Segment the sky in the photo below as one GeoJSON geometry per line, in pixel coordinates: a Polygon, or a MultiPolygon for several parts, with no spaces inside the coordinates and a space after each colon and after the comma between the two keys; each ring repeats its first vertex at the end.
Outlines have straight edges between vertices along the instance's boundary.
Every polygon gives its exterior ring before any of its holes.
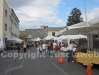
{"type": "MultiPolygon", "coordinates": [[[[44,25],[52,27],[61,27],[66,26],[66,24],[69,14],[70,13],[72,9],[76,7],[76,8],[80,9],[80,10],[82,13],[81,17],[82,17],[84,21],[86,20],[85,17],[85,11],[84,0],[5,0],[10,8],[13,8],[20,21],[20,25],[19,26],[20,30],[31,29],[41,27],[39,26],[44,25]]],[[[98,17],[99,17],[99,0],[85,0],[86,8],[87,17],[87,21],[89,21],[98,17]]]]}

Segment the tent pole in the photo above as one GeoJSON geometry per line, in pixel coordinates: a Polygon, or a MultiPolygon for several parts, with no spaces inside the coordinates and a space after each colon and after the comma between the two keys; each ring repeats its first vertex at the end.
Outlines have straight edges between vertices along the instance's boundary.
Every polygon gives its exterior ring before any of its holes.
{"type": "Polygon", "coordinates": [[[90,34],[87,34],[88,46],[88,51],[90,48],[90,34]]]}

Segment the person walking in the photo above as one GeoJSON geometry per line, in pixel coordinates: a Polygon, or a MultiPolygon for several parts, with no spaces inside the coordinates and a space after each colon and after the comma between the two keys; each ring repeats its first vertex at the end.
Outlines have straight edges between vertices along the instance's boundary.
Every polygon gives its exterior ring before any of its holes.
{"type": "Polygon", "coordinates": [[[23,48],[24,48],[24,52],[26,52],[26,43],[24,43],[23,48]]]}

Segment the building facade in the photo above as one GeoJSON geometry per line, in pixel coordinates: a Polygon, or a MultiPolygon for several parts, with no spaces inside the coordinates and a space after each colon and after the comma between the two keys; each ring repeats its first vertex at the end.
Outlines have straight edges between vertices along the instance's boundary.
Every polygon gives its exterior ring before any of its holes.
{"type": "Polygon", "coordinates": [[[6,0],[0,0],[0,37],[9,39],[14,38],[18,38],[19,36],[19,20],[14,12],[14,10],[10,8],[9,7],[5,1],[6,0]]]}
{"type": "Polygon", "coordinates": [[[48,36],[56,36],[57,32],[65,28],[63,27],[49,27],[48,32],[48,36]]]}
{"type": "Polygon", "coordinates": [[[34,38],[40,37],[42,39],[46,37],[47,36],[55,36],[56,32],[58,32],[58,31],[63,29],[65,27],[53,27],[43,26],[39,27],[41,28],[35,29],[25,29],[25,31],[20,31],[20,37],[21,39],[25,39],[28,35],[31,35],[33,39],[34,38]]]}

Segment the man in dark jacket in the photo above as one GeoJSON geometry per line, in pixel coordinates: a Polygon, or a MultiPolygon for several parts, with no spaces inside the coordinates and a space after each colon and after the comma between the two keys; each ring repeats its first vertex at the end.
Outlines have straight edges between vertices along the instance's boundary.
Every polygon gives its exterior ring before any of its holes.
{"type": "Polygon", "coordinates": [[[20,44],[18,44],[18,53],[20,53],[20,44]]]}
{"type": "Polygon", "coordinates": [[[49,52],[49,56],[53,55],[53,43],[51,42],[49,42],[48,47],[49,52]]]}

